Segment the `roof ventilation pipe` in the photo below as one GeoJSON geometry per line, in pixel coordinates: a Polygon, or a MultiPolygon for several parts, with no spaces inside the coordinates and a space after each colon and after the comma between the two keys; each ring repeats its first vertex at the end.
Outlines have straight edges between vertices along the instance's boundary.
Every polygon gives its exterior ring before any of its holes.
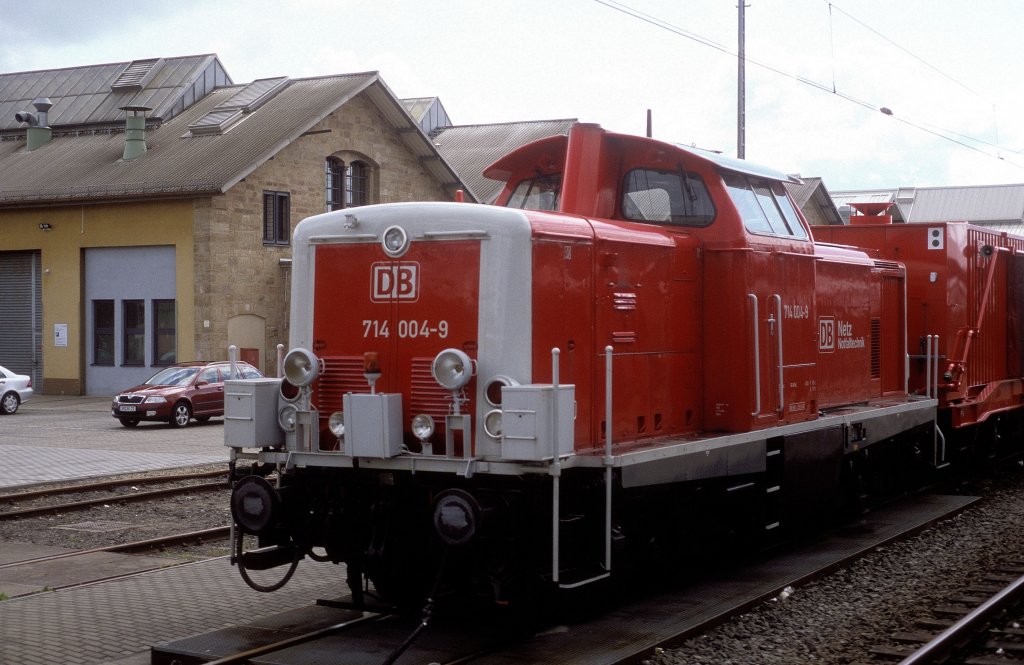
{"type": "Polygon", "coordinates": [[[122,159],[126,161],[132,160],[144,154],[147,150],[145,135],[146,112],[152,108],[141,106],[126,106],[119,109],[127,112],[124,150],[122,159]]]}
{"type": "Polygon", "coordinates": [[[31,151],[49,142],[52,138],[52,129],[48,124],[48,111],[53,105],[49,98],[38,98],[32,102],[37,113],[21,112],[15,114],[16,121],[29,124],[26,132],[27,144],[27,150],[31,151]]]}

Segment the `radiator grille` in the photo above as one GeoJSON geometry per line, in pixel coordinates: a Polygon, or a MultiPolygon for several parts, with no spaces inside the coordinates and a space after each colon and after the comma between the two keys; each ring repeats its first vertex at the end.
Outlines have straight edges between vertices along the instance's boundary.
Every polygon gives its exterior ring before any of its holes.
{"type": "Polygon", "coordinates": [[[881,320],[876,318],[871,320],[871,379],[879,379],[881,376],[881,320]]]}
{"type": "MultiPolygon", "coordinates": [[[[316,405],[322,414],[328,414],[342,408],[343,397],[345,393],[369,393],[369,386],[364,375],[364,361],[362,356],[324,356],[324,370],[319,377],[318,388],[316,392],[316,405]]],[[[434,379],[431,373],[432,358],[415,358],[411,360],[409,388],[410,392],[406,408],[406,415],[427,414],[443,424],[444,416],[450,412],[451,393],[440,386],[434,379]]]]}
{"type": "Polygon", "coordinates": [[[324,367],[319,379],[317,394],[317,408],[324,414],[329,414],[334,411],[341,410],[344,393],[351,392],[361,393],[370,391],[364,373],[364,359],[360,356],[323,356],[324,367]]]}
{"type": "Polygon", "coordinates": [[[413,358],[411,362],[411,393],[409,403],[409,416],[420,414],[430,415],[436,422],[443,423],[444,416],[449,413],[452,399],[451,393],[439,385],[434,379],[431,373],[432,358],[413,358]]]}

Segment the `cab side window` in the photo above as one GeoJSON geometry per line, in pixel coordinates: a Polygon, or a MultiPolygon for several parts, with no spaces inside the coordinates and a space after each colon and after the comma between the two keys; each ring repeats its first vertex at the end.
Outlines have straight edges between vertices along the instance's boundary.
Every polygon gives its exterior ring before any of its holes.
{"type": "Polygon", "coordinates": [[[638,168],[627,172],[623,185],[623,194],[621,203],[622,215],[627,219],[646,222],[654,222],[685,226],[702,227],[710,225],[715,219],[715,209],[704,183],[699,175],[682,170],[672,171],[638,168]]]}
{"type": "Polygon", "coordinates": [[[730,172],[724,172],[723,177],[727,191],[739,214],[747,231],[757,234],[803,239],[807,239],[807,234],[781,183],[730,172]]]}
{"type": "Polygon", "coordinates": [[[554,211],[558,209],[560,194],[561,178],[560,174],[521,180],[509,198],[506,207],[547,211],[554,211]]]}

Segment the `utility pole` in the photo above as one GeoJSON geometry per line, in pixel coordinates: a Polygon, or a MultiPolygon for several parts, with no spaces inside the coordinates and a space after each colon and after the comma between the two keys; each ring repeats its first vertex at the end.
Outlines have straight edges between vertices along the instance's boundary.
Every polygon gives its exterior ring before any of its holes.
{"type": "Polygon", "coordinates": [[[737,97],[738,101],[737,114],[737,158],[745,160],[745,7],[744,0],[739,0],[738,9],[738,92],[737,97]]]}

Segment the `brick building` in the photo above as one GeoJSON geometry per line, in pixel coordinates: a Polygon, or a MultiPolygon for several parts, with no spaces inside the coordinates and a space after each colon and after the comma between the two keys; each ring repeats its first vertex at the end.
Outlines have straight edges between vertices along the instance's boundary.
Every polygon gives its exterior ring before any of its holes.
{"type": "Polygon", "coordinates": [[[371,203],[411,200],[450,200],[464,185],[418,124],[375,72],[300,79],[275,78],[234,85],[216,56],[212,54],[0,75],[0,364],[33,376],[36,390],[49,394],[108,394],[149,377],[159,367],[176,361],[226,358],[229,344],[242,348],[243,357],[273,374],[277,344],[287,342],[291,227],[302,218],[328,210],[371,203]]]}

